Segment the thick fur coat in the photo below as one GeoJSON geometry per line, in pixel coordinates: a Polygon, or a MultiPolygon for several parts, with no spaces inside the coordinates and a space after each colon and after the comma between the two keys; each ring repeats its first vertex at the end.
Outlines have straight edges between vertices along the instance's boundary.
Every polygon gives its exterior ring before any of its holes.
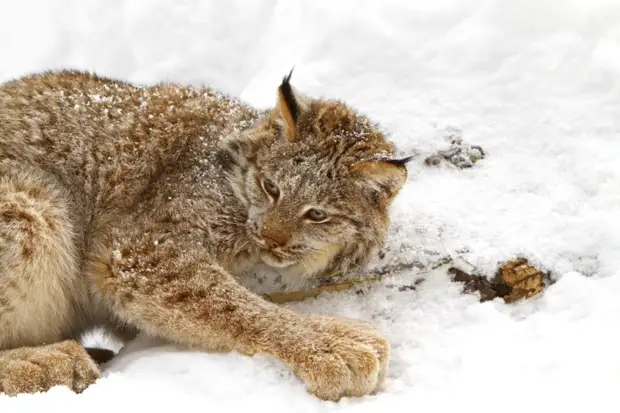
{"type": "Polygon", "coordinates": [[[341,102],[308,97],[291,87],[289,74],[278,89],[275,108],[262,112],[210,88],[191,88],[173,84],[140,86],[87,73],[60,71],[30,75],[0,85],[0,392],[12,394],[45,390],[63,384],[79,392],[98,379],[98,367],[76,340],[88,328],[102,324],[126,340],[140,330],[170,341],[209,350],[268,354],[285,362],[317,397],[330,400],[373,393],[381,385],[389,364],[389,344],[371,325],[363,321],[297,314],[268,302],[241,286],[234,277],[260,262],[294,277],[310,277],[329,271],[347,272],[363,270],[372,251],[381,246],[387,233],[389,204],[406,180],[405,160],[393,160],[394,147],[370,120],[341,102]]]}

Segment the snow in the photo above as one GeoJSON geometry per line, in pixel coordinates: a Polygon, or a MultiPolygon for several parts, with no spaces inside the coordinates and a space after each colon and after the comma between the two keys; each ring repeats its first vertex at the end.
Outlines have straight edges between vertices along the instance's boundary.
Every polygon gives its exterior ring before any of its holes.
{"type": "MultiPolygon", "coordinates": [[[[556,282],[535,299],[508,305],[499,300],[482,303],[450,281],[445,271],[430,272],[415,290],[399,291],[385,281],[360,295],[345,291],[290,305],[299,311],[353,316],[373,320],[393,346],[390,374],[381,394],[329,404],[311,397],[282,364],[270,358],[194,352],[142,338],[126,347],[107,367],[105,376],[79,396],[59,387],[43,394],[0,397],[0,412],[23,412],[58,406],[64,411],[94,411],[133,407],[158,410],[196,406],[207,411],[325,412],[330,411],[503,411],[587,409],[598,412],[619,411],[620,374],[620,182],[620,4],[615,0],[542,0],[534,2],[462,0],[319,1],[315,0],[202,2],[157,0],[121,2],[68,0],[55,2],[31,0],[0,3],[0,81],[50,68],[74,67],[139,82],[170,80],[196,85],[207,83],[262,107],[273,104],[278,81],[294,66],[293,85],[306,93],[343,99],[380,122],[404,154],[420,154],[409,166],[410,179],[394,204],[389,259],[430,261],[448,253],[461,256],[481,271],[492,274],[499,262],[521,254],[551,273],[556,282]],[[483,147],[487,156],[470,169],[423,166],[424,157],[445,147],[444,134],[458,129],[466,143],[483,147]]],[[[411,283],[420,276],[413,270],[389,282],[411,283]]]]}

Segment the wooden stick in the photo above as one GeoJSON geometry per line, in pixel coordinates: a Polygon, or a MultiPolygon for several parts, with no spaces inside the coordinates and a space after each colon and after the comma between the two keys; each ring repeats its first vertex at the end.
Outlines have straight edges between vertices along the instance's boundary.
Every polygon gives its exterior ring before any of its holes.
{"type": "Polygon", "coordinates": [[[361,278],[333,284],[324,285],[307,290],[301,290],[289,292],[278,292],[262,295],[267,300],[276,303],[281,304],[289,302],[300,301],[316,297],[323,293],[341,291],[349,289],[359,284],[369,283],[378,280],[380,277],[371,277],[367,278],[361,278]]]}
{"type": "MultiPolygon", "coordinates": [[[[311,289],[288,292],[276,292],[268,294],[264,294],[263,298],[274,303],[281,304],[309,299],[318,297],[320,294],[347,290],[355,286],[362,284],[366,284],[382,280],[387,276],[403,273],[414,268],[425,268],[418,262],[408,262],[379,268],[372,272],[371,276],[358,278],[337,283],[322,285],[311,289]]],[[[447,264],[452,263],[452,257],[448,256],[442,258],[427,270],[433,270],[447,264]]]]}

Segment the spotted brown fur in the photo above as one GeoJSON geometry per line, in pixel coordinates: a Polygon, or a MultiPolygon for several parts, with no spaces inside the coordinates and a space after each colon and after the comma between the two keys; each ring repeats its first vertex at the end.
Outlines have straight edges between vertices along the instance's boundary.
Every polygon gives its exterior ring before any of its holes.
{"type": "Polygon", "coordinates": [[[0,383],[9,383],[0,390],[11,394],[39,391],[60,383],[80,392],[99,377],[98,367],[76,340],[89,326],[102,325],[124,340],[141,331],[177,343],[213,350],[269,354],[285,362],[315,396],[331,400],[376,392],[386,376],[390,346],[369,323],[295,313],[266,301],[240,285],[235,278],[260,263],[279,268],[288,278],[309,278],[328,271],[343,273],[363,270],[372,252],[383,245],[388,227],[388,206],[407,178],[403,160],[393,160],[394,148],[375,123],[342,102],[312,98],[295,89],[286,75],[278,89],[275,108],[263,112],[209,87],[193,88],[175,84],[138,85],[79,71],[59,71],[28,75],[0,85],[0,330],[0,383]],[[268,177],[278,189],[269,196],[263,183],[268,177]],[[327,217],[321,222],[309,222],[306,213],[311,208],[317,217],[327,217]],[[81,370],[82,376],[68,375],[81,370]]]}

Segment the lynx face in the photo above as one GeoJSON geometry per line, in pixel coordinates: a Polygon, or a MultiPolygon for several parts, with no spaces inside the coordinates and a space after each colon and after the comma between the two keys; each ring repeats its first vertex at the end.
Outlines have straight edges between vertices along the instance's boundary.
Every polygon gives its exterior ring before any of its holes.
{"type": "Polygon", "coordinates": [[[384,242],[388,224],[388,205],[406,180],[405,160],[392,160],[393,146],[368,120],[340,102],[312,99],[293,91],[289,83],[290,74],[280,86],[278,104],[270,114],[252,129],[227,141],[225,145],[231,160],[230,180],[235,193],[247,208],[247,232],[249,239],[259,247],[262,261],[272,267],[285,268],[306,277],[327,271],[345,272],[351,269],[363,267],[370,257],[373,250],[384,242]]]}

